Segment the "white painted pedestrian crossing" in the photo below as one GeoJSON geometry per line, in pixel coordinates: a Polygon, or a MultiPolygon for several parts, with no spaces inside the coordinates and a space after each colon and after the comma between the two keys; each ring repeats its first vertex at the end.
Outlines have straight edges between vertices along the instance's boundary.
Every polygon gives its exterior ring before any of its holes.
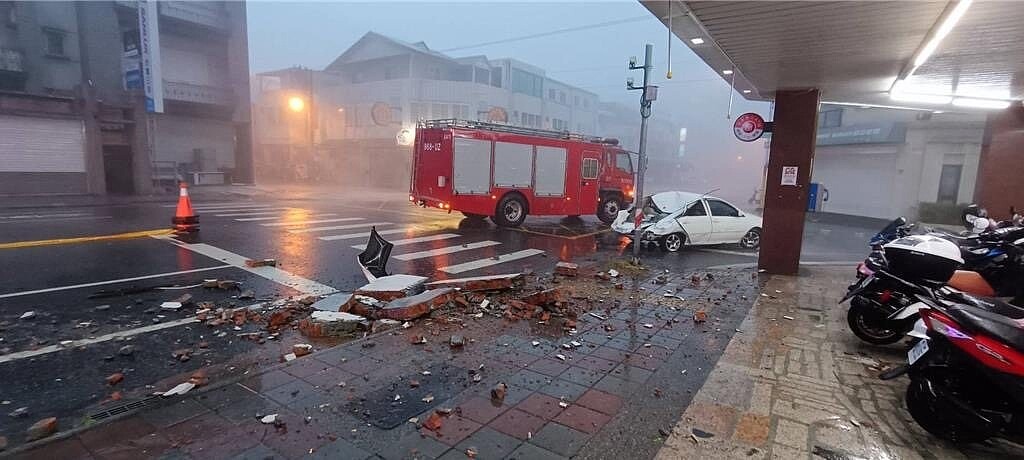
{"type": "Polygon", "coordinates": [[[456,245],[440,248],[409,253],[400,254],[391,256],[395,259],[406,261],[426,258],[483,248],[501,244],[499,241],[487,241],[475,242],[462,245],[456,245]]]}
{"type": "MultiPolygon", "coordinates": [[[[277,215],[269,217],[262,217],[242,218],[234,219],[235,221],[244,222],[264,221],[271,220],[280,220],[282,217],[278,212],[277,215]]],[[[323,214],[319,214],[308,216],[306,217],[310,218],[318,218],[335,216],[337,214],[331,213],[327,213],[323,214]]],[[[297,220],[297,222],[289,225],[299,225],[303,222],[297,220]]]]}
{"type": "Polygon", "coordinates": [[[276,214],[280,214],[281,212],[293,208],[257,208],[259,209],[247,210],[244,212],[235,212],[235,210],[227,211],[212,211],[215,212],[230,212],[227,214],[215,214],[216,217],[245,217],[265,215],[276,214]]]}
{"type": "MultiPolygon", "coordinates": [[[[335,235],[331,235],[318,237],[318,239],[325,241],[330,241],[348,239],[367,238],[370,236],[370,232],[360,232],[356,233],[335,235]]],[[[396,229],[378,230],[377,233],[383,235],[405,233],[415,231],[415,228],[404,228],[400,229],[396,229]]],[[[361,249],[365,249],[365,245],[363,245],[361,249]]],[[[458,236],[460,235],[452,235],[452,237],[458,236]]]]}
{"type": "MultiPolygon", "coordinates": [[[[391,222],[363,222],[363,223],[343,225],[338,226],[318,227],[293,229],[289,229],[288,232],[297,234],[306,233],[327,231],[346,230],[356,228],[391,225],[391,222]]],[[[347,220],[362,220],[361,217],[347,220]]]]}
{"type": "Polygon", "coordinates": [[[345,218],[326,219],[314,220],[307,220],[303,221],[299,220],[270,223],[261,224],[259,225],[271,227],[292,226],[300,226],[304,225],[350,221],[357,220],[363,220],[363,218],[358,218],[349,217],[345,218]]]}
{"type": "MultiPolygon", "coordinates": [[[[234,203],[236,204],[203,205],[199,204],[193,204],[193,209],[199,210],[212,211],[231,209],[244,209],[259,208],[273,206],[273,204],[263,203],[265,204],[240,204],[234,203]]],[[[168,205],[167,207],[176,207],[176,205],[168,205]]]]}
{"type": "Polygon", "coordinates": [[[521,259],[544,253],[544,250],[534,249],[526,249],[512,253],[500,255],[493,258],[480,259],[460,264],[440,268],[439,270],[451,274],[456,274],[479,269],[503,263],[521,259]]]}
{"type": "MultiPolygon", "coordinates": [[[[417,243],[441,240],[459,237],[459,234],[445,233],[441,234],[419,237],[389,241],[393,246],[399,246],[417,243]]],[[[352,248],[360,250],[366,250],[366,245],[364,244],[351,246],[352,248]]],[[[369,232],[360,234],[360,236],[369,237],[369,232]]],[[[378,234],[384,234],[384,231],[378,231],[378,234]]]]}

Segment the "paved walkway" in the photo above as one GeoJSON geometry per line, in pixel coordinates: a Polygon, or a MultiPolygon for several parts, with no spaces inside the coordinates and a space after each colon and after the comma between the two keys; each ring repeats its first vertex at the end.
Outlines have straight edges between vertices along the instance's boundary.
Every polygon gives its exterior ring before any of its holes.
{"type": "Polygon", "coordinates": [[[637,458],[654,458],[666,435],[703,382],[756,297],[756,272],[746,269],[669,275],[667,285],[644,281],[620,290],[613,283],[586,276],[560,284],[574,293],[576,305],[590,303],[598,316],[580,315],[574,336],[562,333],[569,326],[557,317],[545,324],[449,312],[401,329],[316,353],[248,379],[194,395],[170,405],[128,416],[22,454],[23,458],[329,458],[336,459],[465,458],[472,453],[480,459],[637,458]],[[508,385],[502,401],[493,401],[491,391],[500,382],[508,385]],[[259,417],[276,413],[283,426],[262,424],[259,417]],[[436,411],[447,412],[437,429],[428,429],[436,411]],[[696,324],[692,319],[696,310],[706,311],[707,321],[696,324]],[[451,335],[462,336],[465,346],[450,347],[451,335]],[[422,336],[428,343],[414,345],[422,336]]]}
{"type": "Polygon", "coordinates": [[[860,342],[848,329],[845,318],[846,306],[835,305],[850,281],[852,267],[814,267],[800,277],[770,277],[762,289],[763,294],[740,327],[743,332],[734,337],[723,356],[656,458],[660,459],[737,458],[913,459],[1024,458],[1024,447],[1001,440],[958,448],[925,433],[906,412],[903,394],[908,382],[906,377],[884,382],[875,377],[884,366],[905,363],[905,346],[877,347],[860,342]],[[700,437],[707,432],[714,437],[700,437]]]}

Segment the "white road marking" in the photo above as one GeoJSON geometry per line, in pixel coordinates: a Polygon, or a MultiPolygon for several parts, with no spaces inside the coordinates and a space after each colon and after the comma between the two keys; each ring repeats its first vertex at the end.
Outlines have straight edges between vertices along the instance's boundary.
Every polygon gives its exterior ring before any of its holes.
{"type": "Polygon", "coordinates": [[[457,245],[423,251],[393,255],[392,257],[396,259],[405,261],[431,257],[476,249],[498,245],[502,243],[495,241],[483,241],[471,243],[464,245],[457,245]]]}
{"type": "Polygon", "coordinates": [[[66,346],[58,345],[51,345],[38,349],[0,355],[0,364],[4,363],[51,353],[55,352],[108,341],[140,334],[198,322],[194,316],[173,321],[155,324],[129,330],[120,331],[93,338],[82,339],[73,341],[73,343],[66,346]]]}
{"type": "MultiPolygon", "coordinates": [[[[241,222],[257,221],[276,220],[280,220],[283,216],[277,215],[278,216],[266,217],[240,218],[233,220],[241,222]]],[[[326,213],[324,214],[319,214],[307,216],[309,218],[314,218],[329,217],[337,215],[333,213],[326,213]]]]}
{"type": "Polygon", "coordinates": [[[698,249],[695,249],[704,252],[723,254],[740,256],[751,257],[758,257],[758,252],[748,252],[727,250],[717,249],[709,249],[702,248],[698,249]]]}
{"type": "MultiPolygon", "coordinates": [[[[293,229],[289,229],[287,232],[297,234],[304,233],[328,231],[343,230],[365,227],[392,225],[392,223],[388,222],[362,222],[362,223],[343,225],[338,226],[318,227],[293,229]]],[[[355,220],[363,220],[360,218],[352,218],[350,219],[338,220],[336,221],[355,220]]]]}
{"type": "Polygon", "coordinates": [[[154,238],[160,239],[197,253],[223,262],[291,288],[310,295],[323,295],[338,292],[335,288],[310,280],[272,266],[248,267],[245,263],[247,259],[242,256],[208,244],[202,243],[191,244],[180,241],[170,236],[154,236],[154,238]]]}
{"type": "Polygon", "coordinates": [[[262,224],[260,225],[273,227],[278,226],[296,226],[325,223],[340,222],[358,220],[362,220],[362,218],[338,218],[336,219],[308,220],[304,221],[289,221],[272,223],[262,224]]]}
{"type": "MultiPolygon", "coordinates": [[[[215,214],[216,217],[243,217],[267,215],[276,215],[281,214],[282,211],[287,210],[292,208],[260,208],[260,210],[255,212],[235,212],[227,214],[215,214]]],[[[217,211],[220,212],[225,212],[223,211],[217,211]]]]}
{"type": "Polygon", "coordinates": [[[0,216],[0,219],[14,220],[35,219],[47,218],[62,217],[72,217],[87,216],[92,214],[80,213],[57,213],[55,214],[26,214],[18,215],[0,216]]]}
{"type": "MultiPolygon", "coordinates": [[[[426,242],[440,240],[454,238],[461,236],[461,235],[449,233],[440,234],[420,237],[388,241],[395,246],[399,246],[423,242],[426,242]]],[[[363,244],[361,245],[355,245],[351,247],[360,250],[365,250],[367,245],[363,244]]],[[[359,235],[368,237],[369,233],[359,235]]],[[[378,234],[384,234],[384,231],[378,231],[378,234]]]]}
{"type": "Polygon", "coordinates": [[[275,206],[261,206],[263,207],[251,208],[246,208],[202,209],[193,208],[196,212],[209,213],[244,213],[248,212],[271,211],[288,209],[287,207],[275,206]]]}
{"type": "MultiPolygon", "coordinates": [[[[268,203],[257,204],[257,203],[214,203],[208,204],[196,203],[192,203],[194,209],[200,208],[205,209],[232,208],[236,207],[240,208],[262,207],[272,205],[268,203]]],[[[167,205],[163,205],[163,207],[170,208],[175,208],[178,204],[171,204],[167,205]]]]}
{"type": "Polygon", "coordinates": [[[439,270],[452,274],[456,274],[495,265],[511,261],[525,258],[544,253],[544,250],[534,249],[526,249],[512,253],[500,255],[495,258],[480,259],[460,264],[440,268],[439,270]]]}
{"type": "Polygon", "coordinates": [[[227,268],[233,265],[219,265],[217,266],[207,267],[189,270],[148,275],[136,277],[119,279],[97,282],[57,287],[28,291],[0,294],[0,298],[8,298],[42,293],[97,286],[148,279],[194,273],[227,268]]]}
{"type": "MultiPolygon", "coordinates": [[[[358,232],[360,233],[355,233],[323,236],[317,238],[324,241],[330,241],[346,239],[366,238],[370,236],[370,232],[358,232]]],[[[405,228],[401,229],[378,230],[377,233],[381,235],[405,233],[415,231],[415,228],[405,228]]],[[[362,248],[365,249],[365,244],[362,248]]]]}

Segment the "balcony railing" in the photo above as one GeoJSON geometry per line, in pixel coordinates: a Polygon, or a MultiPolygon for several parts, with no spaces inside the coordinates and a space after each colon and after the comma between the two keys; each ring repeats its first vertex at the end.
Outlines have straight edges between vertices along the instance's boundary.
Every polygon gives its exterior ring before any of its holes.
{"type": "Polygon", "coordinates": [[[164,80],[164,97],[167,99],[194,103],[227,106],[232,105],[234,101],[232,88],[171,81],[164,80]]]}
{"type": "Polygon", "coordinates": [[[158,3],[160,14],[169,17],[213,28],[224,30],[229,27],[226,13],[221,2],[166,1],[162,1],[158,3]]]}
{"type": "Polygon", "coordinates": [[[23,53],[17,50],[5,48],[0,48],[0,71],[15,72],[24,72],[23,57],[23,53]]]}

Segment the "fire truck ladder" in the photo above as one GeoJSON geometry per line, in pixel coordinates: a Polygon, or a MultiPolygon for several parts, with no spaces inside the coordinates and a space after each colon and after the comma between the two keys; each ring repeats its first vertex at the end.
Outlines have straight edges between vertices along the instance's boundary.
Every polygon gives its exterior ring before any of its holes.
{"type": "Polygon", "coordinates": [[[592,136],[566,131],[557,131],[533,128],[529,128],[497,123],[456,119],[439,119],[435,120],[421,120],[418,124],[418,128],[453,128],[478,129],[513,134],[571,140],[617,145],[619,140],[612,138],[606,138],[598,136],[592,136]]]}

